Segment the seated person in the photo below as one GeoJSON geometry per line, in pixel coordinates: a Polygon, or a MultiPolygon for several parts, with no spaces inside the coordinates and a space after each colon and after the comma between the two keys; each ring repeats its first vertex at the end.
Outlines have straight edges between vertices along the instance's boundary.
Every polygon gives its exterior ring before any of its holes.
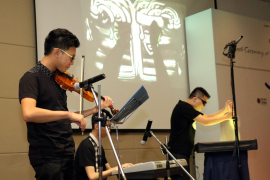
{"type": "MultiPolygon", "coordinates": [[[[97,161],[97,157],[98,153],[96,150],[99,150],[99,128],[97,118],[98,114],[97,113],[92,116],[92,131],[87,138],[82,141],[79,146],[76,152],[74,165],[75,171],[75,179],[78,180],[86,180],[91,179],[89,180],[99,179],[99,170],[97,161]]],[[[118,169],[118,166],[111,168],[111,167],[107,161],[103,147],[102,148],[103,170],[102,174],[102,178],[105,179],[109,176],[111,175],[114,170],[118,169]]],[[[102,124],[101,131],[101,137],[104,138],[107,136],[105,128],[105,123],[100,123],[102,124]]],[[[133,165],[131,163],[127,163],[122,165],[122,167],[128,167],[133,165]]],[[[110,127],[111,123],[107,120],[106,124],[110,132],[110,127]]],[[[105,110],[102,110],[103,112],[108,114],[109,112],[105,110]]]]}

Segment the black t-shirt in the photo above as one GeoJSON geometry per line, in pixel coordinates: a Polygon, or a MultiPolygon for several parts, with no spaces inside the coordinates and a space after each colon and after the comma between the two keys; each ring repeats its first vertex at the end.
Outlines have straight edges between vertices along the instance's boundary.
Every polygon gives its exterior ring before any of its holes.
{"type": "Polygon", "coordinates": [[[187,155],[191,154],[194,144],[195,130],[192,125],[194,122],[193,118],[195,118],[202,113],[195,110],[192,105],[189,104],[180,100],[173,110],[171,118],[171,129],[169,141],[168,145],[171,147],[171,152],[181,154],[187,154],[187,155]]]}
{"type": "MultiPolygon", "coordinates": [[[[66,119],[56,121],[47,123],[37,123],[27,122],[27,136],[29,144],[29,157],[31,165],[37,165],[46,162],[61,162],[73,159],[75,151],[75,146],[74,141],[72,136],[72,132],[70,120],[66,119]]],[[[36,107],[49,110],[56,111],[68,111],[67,104],[67,100],[66,91],[60,88],[58,84],[55,82],[54,77],[55,74],[49,70],[49,69],[39,62],[36,66],[29,71],[25,73],[21,79],[19,85],[19,97],[20,103],[23,98],[32,98],[36,100],[36,107]]]]}
{"type": "MultiPolygon", "coordinates": [[[[89,179],[85,170],[85,167],[88,166],[93,166],[95,169],[95,173],[96,171],[96,160],[95,151],[94,147],[92,143],[89,139],[89,137],[88,137],[82,141],[79,146],[76,152],[75,161],[75,165],[74,163],[75,169],[75,180],[89,180],[89,179]]],[[[105,152],[102,146],[102,151],[103,167],[103,171],[106,170],[106,166],[105,165],[107,162],[107,160],[105,156],[105,152]]]]}

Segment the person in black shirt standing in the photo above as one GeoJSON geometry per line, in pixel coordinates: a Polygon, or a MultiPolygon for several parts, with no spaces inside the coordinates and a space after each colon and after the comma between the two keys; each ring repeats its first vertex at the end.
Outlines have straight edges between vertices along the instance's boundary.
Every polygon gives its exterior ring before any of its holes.
{"type": "MultiPolygon", "coordinates": [[[[190,171],[189,162],[189,158],[192,153],[192,151],[194,144],[194,140],[196,128],[196,121],[206,126],[216,124],[226,120],[232,120],[232,103],[229,99],[226,103],[224,108],[215,113],[208,115],[203,114],[199,112],[204,108],[210,96],[206,90],[201,87],[196,87],[191,93],[189,97],[186,101],[179,100],[178,104],[175,107],[172,113],[171,120],[171,129],[169,141],[168,145],[172,154],[174,155],[176,159],[185,159],[188,164],[187,169],[188,173],[190,171]]],[[[184,173],[183,177],[177,176],[172,176],[173,180],[177,179],[186,180],[190,180],[189,176],[184,173]]]]}
{"type": "MultiPolygon", "coordinates": [[[[85,131],[86,121],[84,117],[86,117],[97,112],[99,108],[95,107],[84,111],[82,116],[76,112],[69,112],[67,106],[67,98],[66,91],[61,88],[55,81],[54,78],[56,71],[65,72],[73,63],[76,53],[76,48],[79,47],[80,43],[76,36],[66,29],[55,29],[49,33],[45,40],[44,49],[45,49],[44,56],[40,62],[33,68],[24,74],[20,80],[19,85],[19,100],[21,104],[23,117],[27,125],[27,136],[29,144],[29,156],[30,162],[36,172],[35,176],[37,180],[70,180],[74,178],[73,160],[75,151],[75,146],[72,134],[71,123],[75,123],[80,126],[82,131],[85,131]]],[[[113,103],[111,99],[105,96],[105,100],[101,104],[102,109],[107,107],[113,103]]]]}
{"type": "MultiPolygon", "coordinates": [[[[98,114],[97,116],[97,113],[92,116],[92,131],[87,138],[82,141],[78,147],[76,154],[74,163],[75,169],[75,180],[88,180],[99,179],[99,170],[97,161],[97,157],[99,148],[99,130],[98,121],[96,121],[98,114]]],[[[101,147],[102,149],[102,156],[103,162],[102,167],[103,165],[102,179],[106,179],[107,177],[111,175],[114,170],[118,169],[118,167],[111,167],[109,163],[107,161],[103,147],[101,147]]],[[[104,138],[107,136],[105,128],[105,123],[101,124],[101,137],[104,138]]],[[[128,167],[134,165],[130,163],[126,163],[121,166],[124,167],[128,167]]],[[[110,127],[111,123],[107,120],[106,125],[110,132],[110,127]]],[[[110,113],[106,110],[102,110],[104,114],[105,112],[110,117],[110,113]]]]}

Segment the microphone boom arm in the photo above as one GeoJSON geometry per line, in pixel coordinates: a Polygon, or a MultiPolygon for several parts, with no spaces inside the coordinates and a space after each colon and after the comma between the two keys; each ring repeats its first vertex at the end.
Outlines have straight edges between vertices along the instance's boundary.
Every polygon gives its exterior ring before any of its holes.
{"type": "Polygon", "coordinates": [[[150,136],[153,136],[162,147],[166,150],[167,154],[169,154],[171,157],[176,163],[177,165],[178,163],[179,167],[181,167],[184,172],[193,180],[195,180],[186,170],[177,160],[170,152],[165,145],[161,143],[157,137],[156,137],[152,131],[148,132],[152,135],[150,136]]]}

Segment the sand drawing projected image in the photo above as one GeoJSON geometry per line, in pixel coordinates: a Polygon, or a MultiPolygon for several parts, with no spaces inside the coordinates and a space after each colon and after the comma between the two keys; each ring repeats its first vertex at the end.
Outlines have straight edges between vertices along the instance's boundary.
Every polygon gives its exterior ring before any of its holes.
{"type": "Polygon", "coordinates": [[[138,79],[151,82],[170,76],[180,76],[182,68],[180,64],[185,58],[184,32],[180,30],[183,22],[183,16],[185,12],[183,7],[179,6],[177,10],[182,9],[180,16],[174,8],[164,3],[156,1],[146,1],[138,0],[133,2],[129,0],[91,0],[88,15],[85,19],[86,32],[86,37],[90,44],[95,42],[95,52],[96,60],[95,64],[98,69],[102,69],[107,72],[112,76],[121,80],[127,80],[138,79]],[[110,67],[116,67],[113,71],[110,67]]]}

